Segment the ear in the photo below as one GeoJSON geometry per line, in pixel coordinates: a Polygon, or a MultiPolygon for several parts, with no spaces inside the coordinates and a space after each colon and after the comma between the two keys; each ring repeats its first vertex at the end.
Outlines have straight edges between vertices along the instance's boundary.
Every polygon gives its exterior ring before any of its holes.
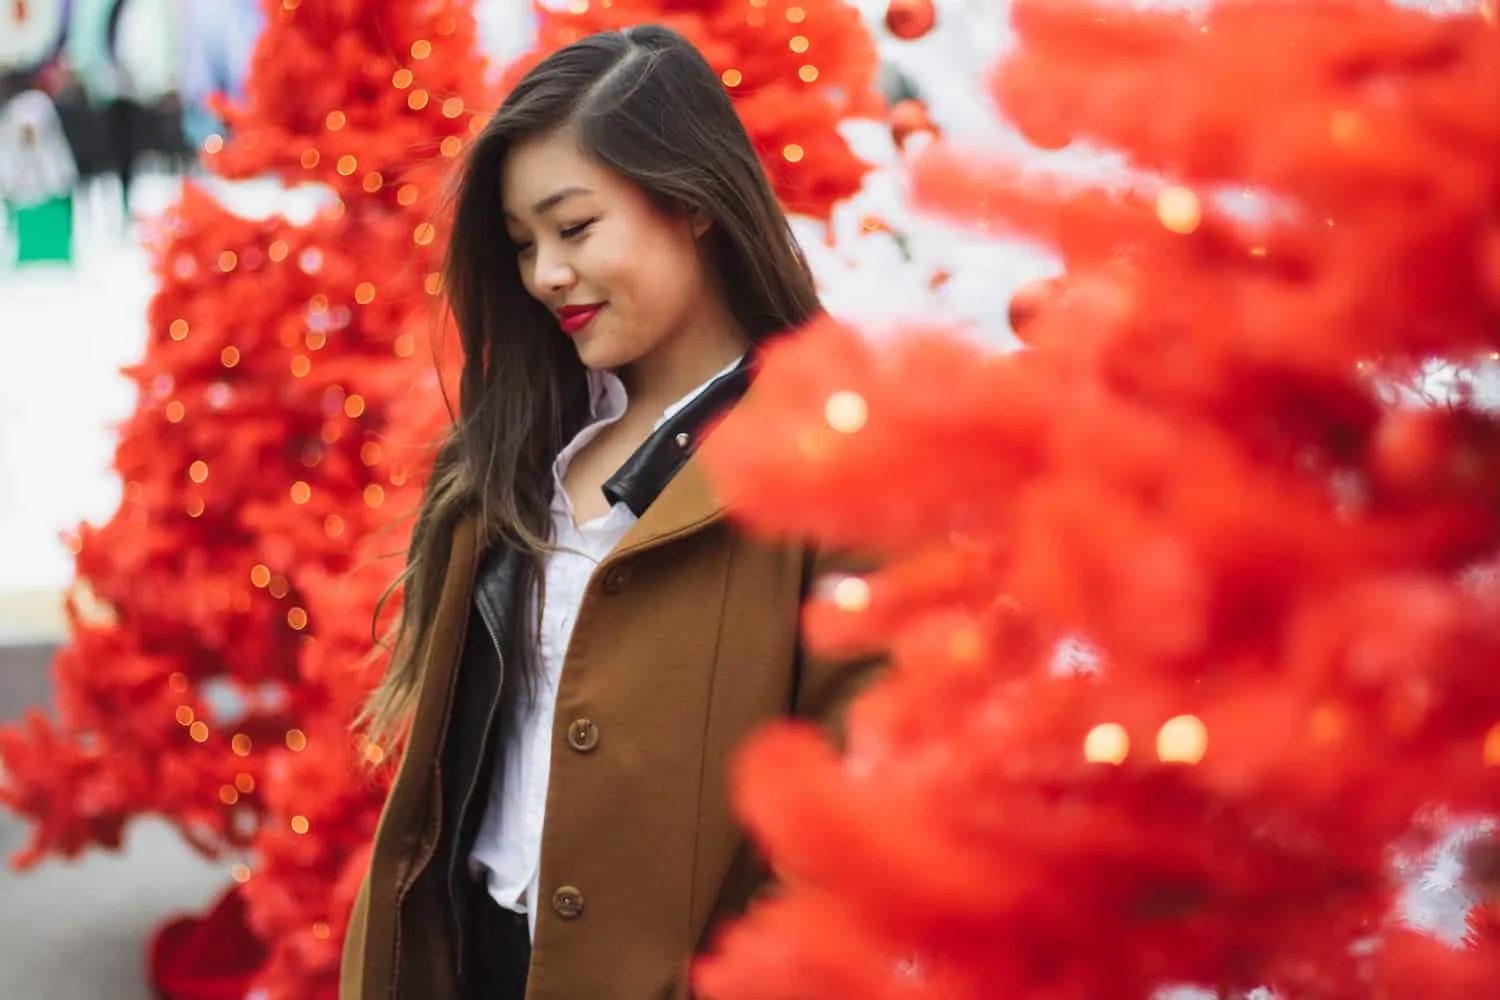
{"type": "Polygon", "coordinates": [[[708,232],[713,226],[713,219],[709,214],[701,210],[695,210],[691,216],[691,222],[693,234],[695,238],[700,238],[708,232]]]}

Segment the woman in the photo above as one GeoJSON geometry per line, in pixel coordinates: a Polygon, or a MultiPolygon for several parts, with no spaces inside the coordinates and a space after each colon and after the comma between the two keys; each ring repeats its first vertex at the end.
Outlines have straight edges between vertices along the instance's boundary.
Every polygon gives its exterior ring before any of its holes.
{"type": "Polygon", "coordinates": [[[737,744],[761,722],[790,714],[831,722],[869,671],[864,664],[827,664],[798,656],[800,598],[821,566],[808,549],[749,540],[732,529],[692,456],[703,433],[747,388],[757,344],[810,318],[818,308],[813,282],[744,130],[714,72],[681,36],[657,27],[591,36],[553,55],[525,77],[473,145],[460,182],[446,280],[465,355],[458,423],[440,451],[411,544],[393,665],[366,712],[377,734],[405,734],[405,757],[376,833],[371,870],[350,921],[342,979],[343,999],[654,1000],[688,996],[687,963],[721,922],[743,910],[766,876],[730,813],[726,771],[737,744]]]}

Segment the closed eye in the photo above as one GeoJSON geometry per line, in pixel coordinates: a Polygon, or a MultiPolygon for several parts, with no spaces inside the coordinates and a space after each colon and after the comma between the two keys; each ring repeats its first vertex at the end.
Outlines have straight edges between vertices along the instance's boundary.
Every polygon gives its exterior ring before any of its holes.
{"type": "Polygon", "coordinates": [[[569,240],[575,239],[582,235],[595,223],[596,219],[590,219],[578,224],[561,229],[560,234],[564,240],[569,240]]]}

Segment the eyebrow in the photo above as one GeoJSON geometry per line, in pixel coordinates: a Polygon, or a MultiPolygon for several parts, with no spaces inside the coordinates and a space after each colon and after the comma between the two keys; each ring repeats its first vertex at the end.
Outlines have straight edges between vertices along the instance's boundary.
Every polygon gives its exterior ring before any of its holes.
{"type": "MultiPolygon", "coordinates": [[[[532,213],[538,215],[546,213],[567,199],[575,196],[592,194],[592,190],[579,186],[570,186],[558,190],[542,198],[532,206],[532,213]]],[[[507,212],[507,217],[513,220],[514,216],[507,212]]]]}

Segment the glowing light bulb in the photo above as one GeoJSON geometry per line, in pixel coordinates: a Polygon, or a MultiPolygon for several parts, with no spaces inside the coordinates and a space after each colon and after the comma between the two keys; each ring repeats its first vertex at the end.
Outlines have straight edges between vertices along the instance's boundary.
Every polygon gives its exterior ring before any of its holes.
{"type": "Polygon", "coordinates": [[[1487,733],[1483,745],[1483,760],[1487,766],[1500,767],[1500,723],[1496,723],[1487,733]]]}
{"type": "Polygon", "coordinates": [[[1089,731],[1084,741],[1084,756],[1089,762],[1121,765],[1128,756],[1130,747],[1129,735],[1124,727],[1116,723],[1105,723],[1096,726],[1089,731]]]}
{"type": "Polygon", "coordinates": [[[1160,728],[1157,739],[1157,752],[1159,760],[1169,763],[1198,764],[1206,753],[1208,736],[1207,727],[1196,717],[1189,714],[1172,718],[1160,728]]]}
{"type": "Polygon", "coordinates": [[[866,580],[856,576],[847,576],[837,582],[833,590],[833,603],[842,611],[852,613],[862,612],[868,608],[871,600],[871,590],[866,580]]]}
{"type": "Polygon", "coordinates": [[[1202,207],[1197,195],[1187,187],[1173,186],[1165,189],[1159,193],[1156,202],[1156,214],[1162,225],[1170,231],[1182,235],[1190,234],[1198,228],[1202,219],[1202,207]]]}
{"type": "Polygon", "coordinates": [[[825,420],[834,430],[847,434],[856,433],[864,427],[868,418],[868,405],[862,396],[855,392],[843,389],[831,395],[825,405],[825,420]]]}

